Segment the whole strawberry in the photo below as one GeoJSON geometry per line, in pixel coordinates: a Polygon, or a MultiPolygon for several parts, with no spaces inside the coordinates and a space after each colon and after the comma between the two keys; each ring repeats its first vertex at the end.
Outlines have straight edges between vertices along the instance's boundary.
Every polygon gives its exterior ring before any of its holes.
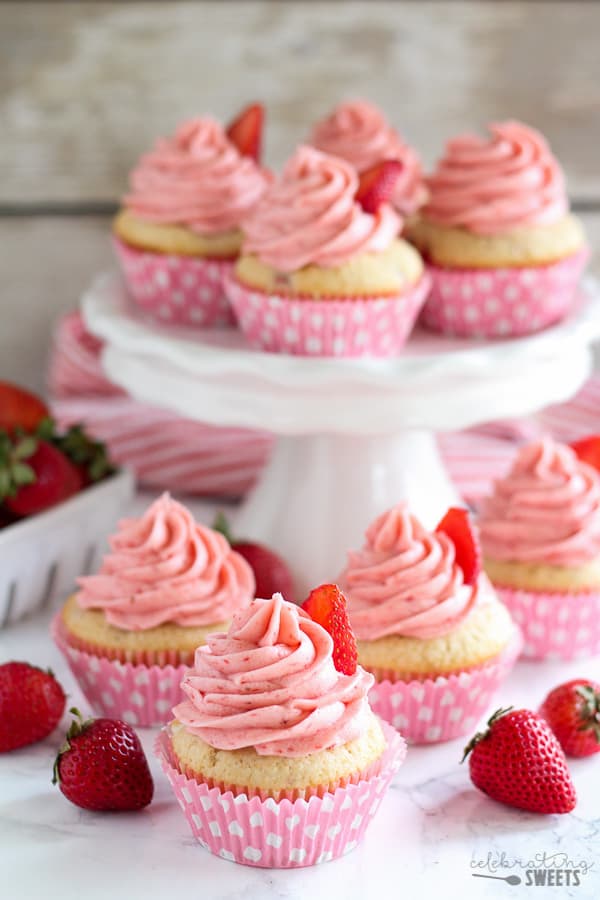
{"type": "Polygon", "coordinates": [[[556,736],[566,756],[583,757],[600,752],[600,684],[588,679],[574,679],[557,687],[548,694],[541,707],[539,713],[546,721],[556,736]]]}
{"type": "Polygon", "coordinates": [[[227,520],[221,512],[217,517],[213,527],[226,537],[233,549],[245,559],[253,570],[256,584],[255,589],[255,595],[260,598],[270,598],[275,593],[280,592],[287,601],[294,602],[294,591],[292,575],[287,564],[283,558],[266,546],[251,541],[237,540],[232,537],[227,520]]]}
{"type": "Polygon", "coordinates": [[[140,810],[151,802],[154,789],[153,781],[144,752],[138,737],[132,727],[120,720],[103,718],[84,720],[78,710],[70,709],[76,718],[72,722],[63,745],[55,761],[53,783],[59,783],[60,790],[72,803],[84,809],[100,811],[140,810]]]}
{"type": "Polygon", "coordinates": [[[58,724],[63,714],[66,701],[63,689],[52,673],[33,666],[25,662],[11,661],[0,666],[0,752],[5,752],[37,742],[48,736],[58,724]]]}
{"type": "Polygon", "coordinates": [[[334,643],[333,654],[333,661],[336,669],[344,674],[351,675],[356,672],[357,664],[357,646],[355,636],[350,625],[345,597],[337,585],[333,584],[323,584],[313,590],[302,605],[302,609],[331,635],[334,643]]]}
{"type": "Polygon", "coordinates": [[[544,814],[571,812],[576,804],[576,794],[561,747],[548,725],[540,716],[529,710],[514,710],[510,709],[498,709],[489,720],[487,731],[476,734],[465,750],[463,761],[468,755],[471,780],[474,785],[494,799],[510,806],[544,814]]]}
{"type": "Polygon", "coordinates": [[[47,441],[31,436],[24,436],[13,440],[5,433],[0,432],[0,502],[3,501],[7,509],[19,518],[41,512],[72,496],[80,491],[83,485],[82,475],[75,465],[56,447],[47,441]]]}

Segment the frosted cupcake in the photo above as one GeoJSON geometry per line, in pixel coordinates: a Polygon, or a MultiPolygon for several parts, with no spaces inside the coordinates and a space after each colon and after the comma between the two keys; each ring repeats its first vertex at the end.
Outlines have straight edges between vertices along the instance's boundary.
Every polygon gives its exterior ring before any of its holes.
{"type": "Polygon", "coordinates": [[[315,356],[394,356],[405,342],[425,299],[428,283],[418,251],[397,236],[401,224],[398,215],[383,198],[392,191],[397,163],[391,162],[393,170],[361,186],[356,171],[348,162],[303,145],[288,162],[280,179],[270,186],[252,213],[244,221],[245,238],[234,276],[226,279],[227,290],[240,325],[251,344],[265,350],[315,356]]]}
{"type": "Polygon", "coordinates": [[[483,503],[479,521],[486,569],[498,592],[523,630],[525,640],[524,654],[530,657],[572,659],[600,653],[600,477],[596,469],[579,459],[571,448],[545,438],[521,448],[508,475],[495,483],[492,495],[483,503]]]}
{"type": "Polygon", "coordinates": [[[118,714],[137,724],[164,723],[173,704],[180,698],[180,683],[187,666],[193,661],[195,649],[213,632],[227,627],[234,613],[249,604],[254,594],[254,578],[251,568],[241,556],[233,551],[222,535],[195,522],[188,510],[165,493],[139,518],[120,521],[118,531],[110,540],[111,549],[97,574],[79,579],[79,591],[69,598],[53,624],[53,634],[92,705],[106,714],[118,714]]]}
{"type": "Polygon", "coordinates": [[[256,139],[247,145],[234,143],[241,122],[227,132],[217,121],[208,117],[193,119],[182,124],[171,137],[160,139],[152,150],[141,158],[130,177],[130,189],[113,224],[117,251],[132,298],[145,312],[161,322],[209,327],[230,321],[231,315],[222,287],[223,276],[232,266],[239,253],[242,241],[241,221],[255,205],[266,188],[268,178],[251,153],[257,151],[262,125],[262,110],[252,106],[241,117],[251,117],[250,126],[256,139]]]}
{"type": "Polygon", "coordinates": [[[570,213],[563,172],[542,135],[517,121],[489,125],[490,138],[467,135],[451,140],[428,183],[430,195],[417,223],[410,228],[410,237],[427,258],[434,285],[423,315],[424,323],[439,331],[470,336],[506,336],[533,333],[561,319],[571,308],[588,253],[581,223],[570,213]]]}
{"type": "Polygon", "coordinates": [[[394,771],[404,757],[405,743],[375,717],[366,700],[373,678],[358,666],[351,676],[337,672],[333,662],[333,640],[327,632],[296,606],[276,594],[270,599],[258,599],[234,616],[229,632],[209,636],[207,645],[197,650],[193,669],[185,676],[182,687],[187,698],[174,709],[175,720],[157,742],[159,756],[197,839],[215,854],[247,864],[282,867],[313,864],[348,852],[362,836],[394,771]]]}
{"type": "Polygon", "coordinates": [[[487,708],[493,692],[512,666],[520,646],[518,631],[505,607],[499,603],[486,576],[480,573],[478,547],[465,510],[451,510],[435,532],[427,531],[402,503],[377,518],[368,529],[362,550],[349,553],[347,565],[338,582],[347,599],[351,625],[357,637],[359,662],[377,679],[369,700],[377,713],[400,729],[406,738],[419,743],[453,738],[469,731],[487,708]]]}
{"type": "Polygon", "coordinates": [[[415,213],[427,198],[421,163],[416,151],[404,141],[398,132],[392,128],[382,111],[375,105],[363,100],[352,100],[341,103],[326,117],[316,123],[307,142],[326,153],[345,159],[360,173],[366,171],[382,161],[390,159],[398,160],[402,166],[390,201],[401,216],[409,216],[415,213]]]}

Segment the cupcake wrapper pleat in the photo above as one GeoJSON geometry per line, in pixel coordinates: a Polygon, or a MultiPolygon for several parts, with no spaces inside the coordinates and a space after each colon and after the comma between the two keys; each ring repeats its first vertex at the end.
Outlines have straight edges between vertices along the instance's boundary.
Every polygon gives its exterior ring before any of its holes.
{"type": "Polygon", "coordinates": [[[229,325],[234,323],[233,314],[223,288],[224,276],[233,269],[234,263],[229,260],[210,259],[154,253],[132,247],[114,237],[113,242],[131,298],[152,320],[161,324],[180,325],[201,328],[229,325]]]}
{"type": "Polygon", "coordinates": [[[422,313],[422,322],[433,330],[447,334],[469,337],[506,337],[524,335],[536,332],[558,321],[568,313],[574,301],[578,282],[589,256],[590,251],[586,248],[552,264],[516,268],[478,269],[453,269],[429,265],[427,269],[432,281],[431,291],[422,313]]]}
{"type": "Polygon", "coordinates": [[[68,642],[59,612],[54,618],[51,625],[52,637],[63,655],[86,698],[95,712],[113,718],[119,718],[135,726],[148,727],[163,725],[172,718],[172,708],[183,699],[181,682],[188,669],[185,665],[149,665],[141,663],[124,663],[93,654],[72,646],[68,642]]]}
{"type": "Polygon", "coordinates": [[[403,681],[392,681],[385,679],[376,682],[369,694],[369,702],[374,712],[398,730],[410,744],[434,743],[451,740],[471,732],[489,708],[494,694],[513,666],[521,650],[522,638],[518,630],[512,641],[498,657],[483,666],[456,674],[423,680],[403,681]]]}
{"type": "Polygon", "coordinates": [[[241,284],[232,274],[225,278],[225,288],[240,326],[251,346],[270,352],[319,357],[389,357],[397,355],[408,339],[429,290],[430,280],[425,274],[417,284],[399,296],[362,298],[328,298],[320,300],[287,297],[251,289],[241,284]]]}
{"type": "Polygon", "coordinates": [[[524,639],[523,656],[532,659],[552,659],[565,661],[588,658],[600,653],[600,593],[591,591],[574,593],[558,592],[536,592],[495,586],[496,592],[522,630],[524,639]]]}
{"type": "Polygon", "coordinates": [[[361,840],[406,752],[405,742],[391,727],[382,723],[388,746],[382,757],[378,774],[320,796],[294,800],[266,798],[231,793],[188,778],[178,770],[171,754],[169,737],[164,729],[157,737],[155,751],[196,840],[203,847],[221,858],[246,865],[273,868],[305,867],[338,858],[354,849],[361,840]]]}

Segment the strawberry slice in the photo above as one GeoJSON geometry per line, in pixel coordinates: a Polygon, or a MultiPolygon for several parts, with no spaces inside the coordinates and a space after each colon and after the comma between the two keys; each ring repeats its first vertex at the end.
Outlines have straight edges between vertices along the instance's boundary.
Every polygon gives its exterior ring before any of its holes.
{"type": "Polygon", "coordinates": [[[454,544],[456,561],[462,570],[465,584],[472,585],[476,583],[482,567],[481,554],[478,538],[469,513],[465,508],[451,507],[447,512],[437,526],[435,531],[445,533],[454,544]]]}
{"type": "Polygon", "coordinates": [[[242,156],[249,156],[258,163],[261,157],[262,145],[262,137],[265,114],[263,104],[252,104],[243,109],[241,113],[230,123],[226,130],[227,137],[235,145],[242,156]]]}
{"type": "Polygon", "coordinates": [[[398,178],[403,168],[403,164],[398,160],[383,160],[372,167],[362,172],[359,176],[359,186],[356,193],[355,199],[367,213],[375,213],[383,203],[387,202],[391,197],[398,178]]]}
{"type": "Polygon", "coordinates": [[[592,435],[569,444],[579,459],[600,471],[600,435],[592,435]]]}
{"type": "Polygon", "coordinates": [[[357,664],[357,648],[356,639],[350,625],[347,609],[346,599],[336,584],[323,584],[312,591],[302,605],[303,610],[329,633],[333,640],[333,662],[336,669],[347,675],[352,675],[356,672],[357,664]]]}

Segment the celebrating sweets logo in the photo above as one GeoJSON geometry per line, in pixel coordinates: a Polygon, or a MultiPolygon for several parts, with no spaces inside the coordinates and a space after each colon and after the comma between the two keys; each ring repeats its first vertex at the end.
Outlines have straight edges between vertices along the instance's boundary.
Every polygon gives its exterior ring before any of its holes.
{"type": "Polygon", "coordinates": [[[508,856],[505,852],[489,851],[484,859],[472,857],[470,864],[471,869],[480,870],[470,872],[473,877],[503,881],[513,886],[546,886],[579,887],[595,864],[584,860],[572,860],[567,854],[560,852],[549,854],[545,851],[537,853],[531,858],[526,860],[508,856]],[[512,870],[509,874],[505,874],[506,870],[512,870]]]}

